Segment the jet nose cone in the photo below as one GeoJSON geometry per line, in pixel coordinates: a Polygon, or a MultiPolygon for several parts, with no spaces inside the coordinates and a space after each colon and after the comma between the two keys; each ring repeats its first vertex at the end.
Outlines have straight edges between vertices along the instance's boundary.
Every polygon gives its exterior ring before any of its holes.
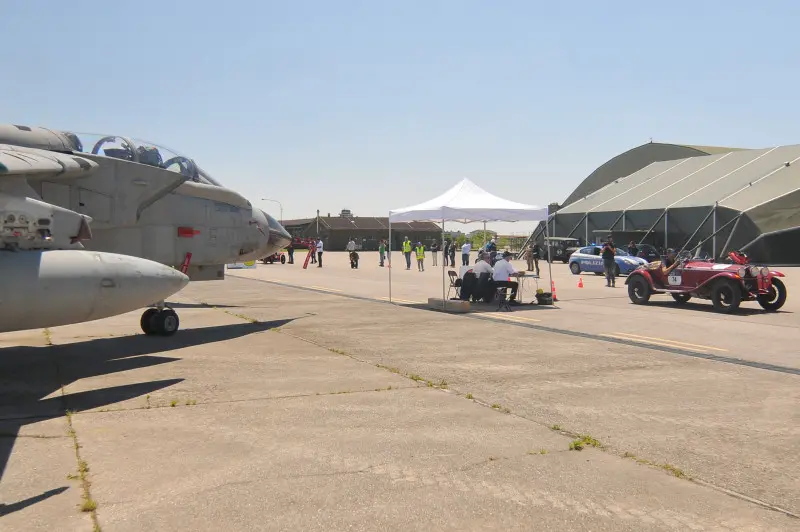
{"type": "Polygon", "coordinates": [[[156,301],[162,300],[180,291],[188,284],[190,280],[188,276],[177,270],[165,265],[144,259],[138,259],[134,266],[137,271],[137,276],[142,282],[141,290],[148,292],[147,297],[152,298],[156,301]]]}
{"type": "Polygon", "coordinates": [[[266,219],[267,219],[270,231],[270,239],[269,241],[270,245],[274,247],[274,252],[279,250],[286,246],[291,242],[292,238],[290,234],[286,230],[277,220],[266,212],[262,211],[266,219]]]}

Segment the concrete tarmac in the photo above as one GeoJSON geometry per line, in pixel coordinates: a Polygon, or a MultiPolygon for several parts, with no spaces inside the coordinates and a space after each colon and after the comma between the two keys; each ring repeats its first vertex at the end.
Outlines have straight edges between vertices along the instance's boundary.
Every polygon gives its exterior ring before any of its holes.
{"type": "Polygon", "coordinates": [[[727,318],[708,311],[706,301],[679,309],[667,302],[639,308],[628,303],[622,286],[607,290],[595,276],[583,276],[583,290],[562,264],[552,268],[560,301],[554,308],[520,307],[498,314],[492,306],[461,317],[428,310],[418,303],[440,292],[441,271],[392,271],[394,306],[386,302],[388,272],[364,253],[359,270],[350,270],[345,254],[327,252],[323,269],[277,264],[229,272],[226,281],[191,284],[173,300],[183,327],[173,338],[148,338],[139,333],[139,312],[81,325],[0,335],[0,530],[17,530],[245,530],[800,530],[800,461],[797,457],[800,415],[798,332],[795,271],[788,270],[789,302],[782,313],[768,314],[754,310],[727,318]]]}

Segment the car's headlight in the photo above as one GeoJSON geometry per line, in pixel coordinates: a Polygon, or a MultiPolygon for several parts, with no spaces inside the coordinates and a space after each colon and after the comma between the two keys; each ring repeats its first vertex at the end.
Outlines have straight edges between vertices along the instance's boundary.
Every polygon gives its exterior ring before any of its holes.
{"type": "Polygon", "coordinates": [[[739,277],[743,278],[747,276],[747,268],[745,267],[743,267],[738,269],[737,274],[739,277]]]}
{"type": "Polygon", "coordinates": [[[751,266],[750,268],[749,266],[749,272],[750,276],[755,277],[757,277],[759,273],[759,268],[755,266],[751,266]]]}
{"type": "Polygon", "coordinates": [[[767,276],[769,275],[770,271],[768,267],[762,267],[760,270],[761,275],[766,277],[767,276]]]}

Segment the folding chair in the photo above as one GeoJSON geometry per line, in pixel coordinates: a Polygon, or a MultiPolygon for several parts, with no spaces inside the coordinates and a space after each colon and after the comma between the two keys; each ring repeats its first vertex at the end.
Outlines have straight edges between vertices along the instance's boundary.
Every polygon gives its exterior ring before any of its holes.
{"type": "Polygon", "coordinates": [[[450,293],[452,289],[455,289],[455,294],[457,298],[460,298],[460,287],[456,283],[458,279],[458,274],[453,270],[448,270],[448,274],[450,282],[448,289],[447,295],[448,301],[450,298],[450,293]]]}
{"type": "Polygon", "coordinates": [[[496,293],[498,302],[498,306],[497,311],[500,311],[503,307],[507,311],[511,311],[511,309],[507,297],[507,293],[508,287],[502,286],[504,287],[496,287],[496,293]]]}

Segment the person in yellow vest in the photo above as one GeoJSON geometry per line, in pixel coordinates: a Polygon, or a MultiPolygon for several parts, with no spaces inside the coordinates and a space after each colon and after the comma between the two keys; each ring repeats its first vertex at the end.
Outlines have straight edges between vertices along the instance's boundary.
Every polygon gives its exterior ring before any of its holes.
{"type": "Polygon", "coordinates": [[[415,249],[418,268],[420,272],[424,271],[424,267],[425,249],[421,242],[417,242],[416,248],[415,249]]]}
{"type": "Polygon", "coordinates": [[[402,249],[406,259],[407,266],[406,270],[410,270],[411,266],[411,256],[412,246],[410,241],[408,237],[406,236],[402,244],[402,249]]]}

